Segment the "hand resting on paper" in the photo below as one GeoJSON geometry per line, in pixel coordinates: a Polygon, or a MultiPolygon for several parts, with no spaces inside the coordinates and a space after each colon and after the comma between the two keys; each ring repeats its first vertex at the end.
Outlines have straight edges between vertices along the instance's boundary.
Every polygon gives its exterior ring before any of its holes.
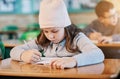
{"type": "Polygon", "coordinates": [[[72,57],[63,57],[63,58],[52,60],[50,64],[53,69],[59,69],[72,68],[76,66],[77,65],[77,61],[72,57]]]}
{"type": "Polygon", "coordinates": [[[54,58],[41,57],[41,60],[38,62],[34,64],[48,64],[52,67],[50,68],[56,69],[60,69],[71,68],[75,67],[77,63],[75,59],[72,57],[66,57],[60,58],[56,58],[52,57],[54,58]]]}

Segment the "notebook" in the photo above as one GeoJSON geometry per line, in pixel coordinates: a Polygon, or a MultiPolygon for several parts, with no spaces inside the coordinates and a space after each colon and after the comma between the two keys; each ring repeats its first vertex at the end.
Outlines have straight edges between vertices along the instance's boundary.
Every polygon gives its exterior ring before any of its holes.
{"type": "Polygon", "coordinates": [[[41,57],[40,61],[39,61],[34,64],[44,64],[42,65],[46,64],[48,64],[52,61],[51,60],[55,59],[59,59],[56,57],[41,57]]]}

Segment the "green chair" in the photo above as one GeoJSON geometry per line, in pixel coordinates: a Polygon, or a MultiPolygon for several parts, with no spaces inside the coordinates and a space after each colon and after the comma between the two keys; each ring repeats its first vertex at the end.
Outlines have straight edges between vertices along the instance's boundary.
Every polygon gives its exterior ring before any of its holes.
{"type": "Polygon", "coordinates": [[[17,39],[18,37],[18,36],[17,32],[19,28],[17,27],[19,26],[13,25],[6,25],[8,26],[4,26],[2,29],[3,35],[6,35],[4,34],[8,35],[8,39],[17,39]]]}
{"type": "Polygon", "coordinates": [[[2,41],[0,41],[0,58],[3,59],[10,58],[10,52],[12,48],[13,47],[5,47],[2,41]]]}
{"type": "Polygon", "coordinates": [[[26,41],[31,40],[35,38],[39,35],[40,31],[27,31],[29,32],[25,32],[20,36],[19,40],[23,41],[24,40],[28,40],[26,41]]]}
{"type": "Polygon", "coordinates": [[[5,47],[2,41],[0,41],[0,57],[1,59],[5,59],[5,47]]]}
{"type": "Polygon", "coordinates": [[[29,41],[27,40],[31,40],[37,37],[40,33],[41,32],[40,27],[38,23],[32,23],[27,25],[27,29],[26,32],[25,32],[21,35],[19,39],[22,41],[25,40],[29,41]]]}
{"type": "Polygon", "coordinates": [[[28,24],[27,27],[27,31],[39,30],[40,29],[40,25],[37,23],[30,23],[32,24],[28,24]]]}
{"type": "Polygon", "coordinates": [[[1,29],[4,31],[17,31],[19,28],[15,25],[8,25],[4,27],[1,29]]]}

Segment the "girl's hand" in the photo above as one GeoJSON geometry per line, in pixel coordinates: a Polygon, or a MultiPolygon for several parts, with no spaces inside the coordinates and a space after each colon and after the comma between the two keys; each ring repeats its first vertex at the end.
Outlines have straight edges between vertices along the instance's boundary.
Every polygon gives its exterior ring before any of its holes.
{"type": "Polygon", "coordinates": [[[21,60],[24,62],[29,63],[34,63],[40,60],[41,55],[42,56],[40,52],[39,51],[35,49],[31,49],[31,50],[24,51],[21,56],[21,60]]]}
{"type": "Polygon", "coordinates": [[[76,60],[72,57],[63,57],[65,58],[60,58],[53,60],[52,60],[50,64],[53,69],[58,69],[71,68],[75,67],[77,64],[76,60]]]}

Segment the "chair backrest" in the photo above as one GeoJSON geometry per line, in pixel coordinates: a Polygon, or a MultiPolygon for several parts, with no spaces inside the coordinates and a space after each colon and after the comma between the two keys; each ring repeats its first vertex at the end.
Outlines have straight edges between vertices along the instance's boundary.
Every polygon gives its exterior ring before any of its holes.
{"type": "Polygon", "coordinates": [[[17,32],[19,28],[17,27],[19,26],[13,25],[7,25],[6,27],[5,25],[2,29],[2,36],[3,37],[8,36],[5,38],[4,39],[2,38],[3,40],[5,39],[6,40],[13,39],[17,39],[18,37],[18,36],[17,32]]]}
{"type": "Polygon", "coordinates": [[[5,59],[5,47],[2,41],[0,41],[0,58],[5,59]]]}
{"type": "Polygon", "coordinates": [[[34,39],[39,35],[40,31],[41,30],[37,31],[31,31],[25,32],[20,36],[19,40],[23,41],[21,40],[27,40],[28,41],[34,39]]]}
{"type": "Polygon", "coordinates": [[[39,23],[30,23],[32,24],[28,24],[27,27],[27,31],[33,31],[40,30],[40,26],[39,23]]]}
{"type": "Polygon", "coordinates": [[[18,26],[14,25],[6,25],[8,26],[4,26],[2,29],[2,31],[17,31],[19,29],[18,26]]]}
{"type": "Polygon", "coordinates": [[[39,23],[31,23],[27,25],[27,30],[21,34],[20,38],[18,39],[22,41],[24,40],[27,40],[28,41],[33,39],[37,37],[40,33],[41,32],[39,23]]]}

